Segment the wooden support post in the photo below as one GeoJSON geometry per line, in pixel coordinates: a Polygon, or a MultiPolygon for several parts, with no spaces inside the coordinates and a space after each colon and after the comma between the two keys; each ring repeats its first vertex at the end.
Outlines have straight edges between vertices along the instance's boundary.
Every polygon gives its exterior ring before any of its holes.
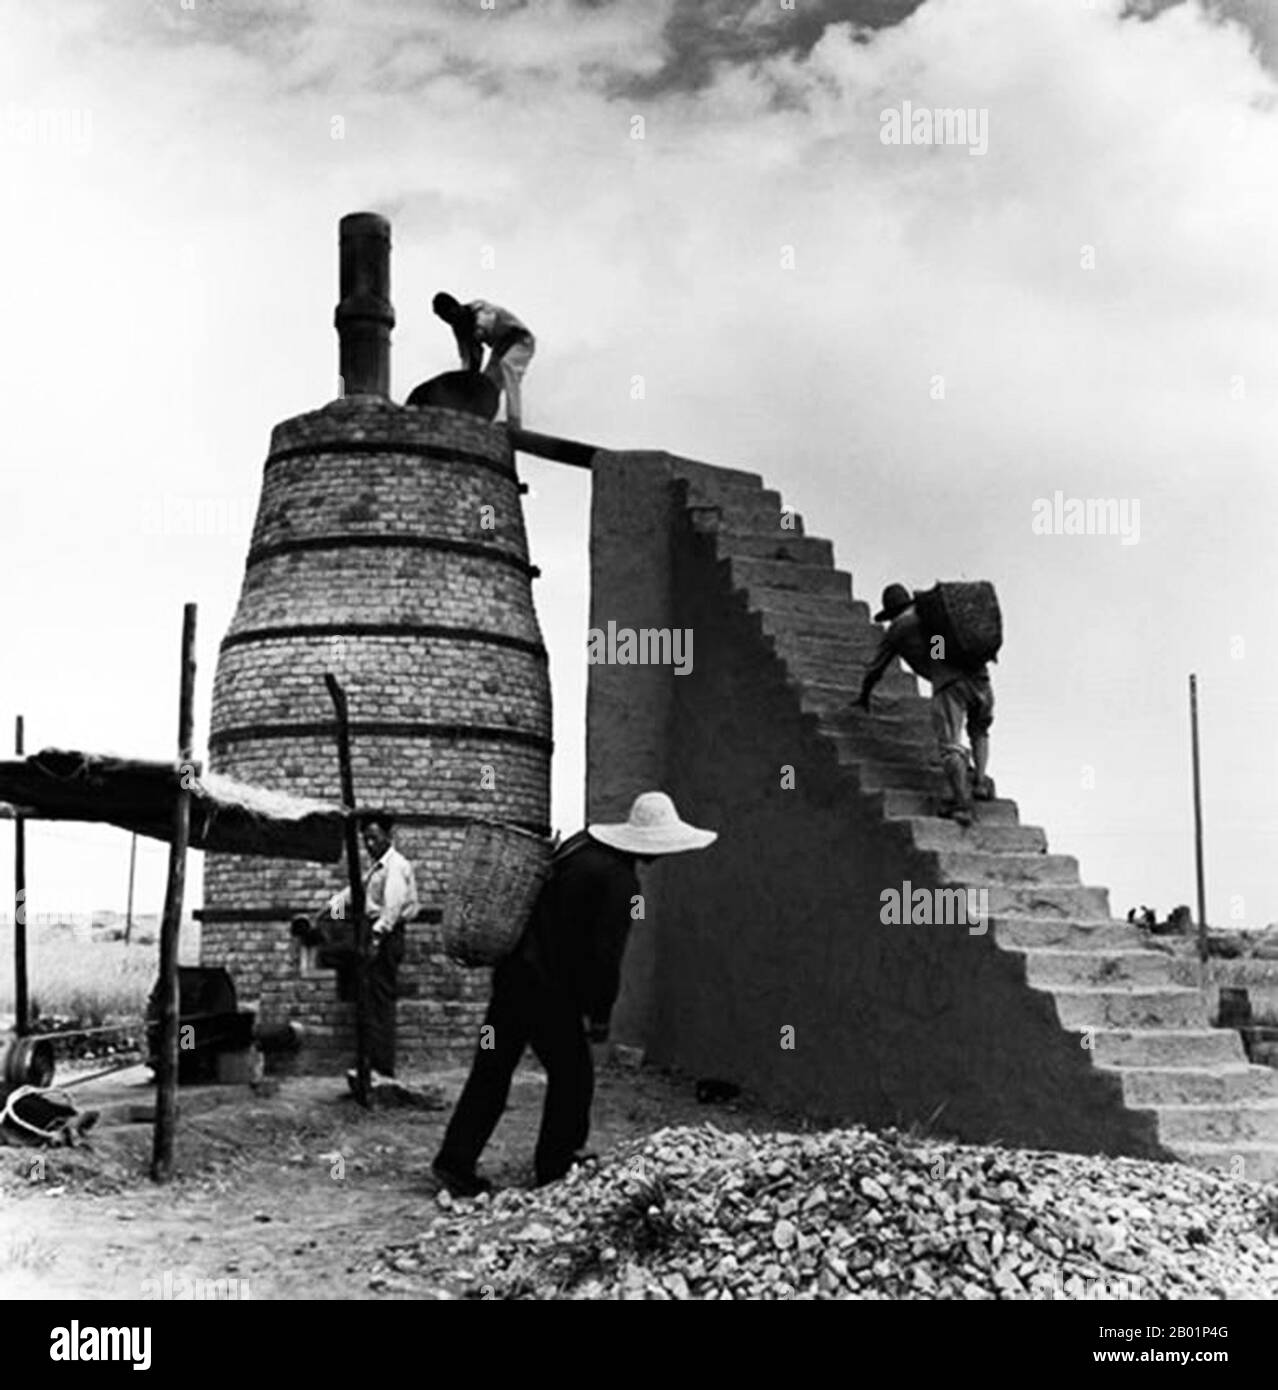
{"type": "Polygon", "coordinates": [[[1206,918],[1200,771],[1196,674],[1191,674],[1189,678],[1194,812],[1198,918],[1198,946],[1200,963],[1208,959],[1208,931],[1206,918]]]}
{"type": "Polygon", "coordinates": [[[350,909],[354,922],[356,967],[356,1098],[366,1109],[370,1103],[370,1077],[368,1047],[368,993],[369,924],[366,919],[364,886],[359,857],[359,841],[349,736],[349,714],[346,694],[334,674],[326,673],[324,680],[336,712],[338,752],[342,799],[347,812],[345,820],[345,843],[350,891],[350,909]]]}
{"type": "MultiPolygon", "coordinates": [[[[15,876],[14,963],[15,983],[15,1030],[18,1036],[26,1036],[30,1029],[28,983],[26,922],[27,916],[25,854],[25,822],[20,815],[15,820],[14,872],[15,876]]],[[[22,714],[16,717],[15,750],[20,758],[24,753],[24,720],[22,714]]]]}
{"type": "Polygon", "coordinates": [[[190,824],[190,794],[193,775],[193,704],[194,698],[196,605],[188,602],[183,610],[178,745],[178,783],[174,806],[168,872],[160,935],[158,999],[157,1092],[151,1177],[158,1182],[165,1182],[172,1176],[174,1137],[176,1128],[179,1037],[179,1009],[178,952],[190,824]]]}
{"type": "Polygon", "coordinates": [[[137,835],[135,831],[131,837],[126,917],[124,941],[127,946],[130,942],[133,923],[134,892],[137,842],[137,835]]]}

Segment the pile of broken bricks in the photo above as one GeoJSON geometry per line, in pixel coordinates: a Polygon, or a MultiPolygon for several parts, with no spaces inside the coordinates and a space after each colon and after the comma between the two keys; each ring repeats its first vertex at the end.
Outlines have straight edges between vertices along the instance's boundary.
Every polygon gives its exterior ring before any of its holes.
{"type": "Polygon", "coordinates": [[[415,1273],[436,1285],[417,1291],[441,1297],[549,1299],[1118,1299],[1273,1298],[1278,1295],[1278,1190],[1182,1166],[1139,1160],[986,1147],[856,1128],[813,1134],[738,1134],[703,1126],[662,1130],[539,1190],[508,1189],[467,1202],[442,1196],[427,1230],[382,1252],[373,1288],[415,1273]]]}

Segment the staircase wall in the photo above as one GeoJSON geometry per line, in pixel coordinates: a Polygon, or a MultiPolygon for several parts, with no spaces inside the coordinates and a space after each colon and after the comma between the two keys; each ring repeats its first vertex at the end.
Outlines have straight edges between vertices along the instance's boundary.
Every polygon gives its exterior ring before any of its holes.
{"type": "MultiPolygon", "coordinates": [[[[668,455],[597,452],[592,465],[590,627],[606,631],[609,619],[636,629],[669,626],[671,621],[674,527],[678,509],[668,455]]],[[[587,691],[587,821],[623,821],[638,792],[664,786],[669,756],[667,734],[673,682],[686,678],[674,677],[668,667],[599,665],[590,667],[587,691]]],[[[620,995],[613,1015],[615,1037],[643,1046],[655,992],[656,935],[650,918],[631,929],[620,995]]],[[[649,868],[647,882],[656,886],[649,868]]]]}
{"type": "Polygon", "coordinates": [[[685,818],[721,832],[711,850],[661,861],[642,871],[647,919],[634,929],[613,1031],[658,1063],[743,1084],[767,1099],[831,1120],[926,1124],[961,1137],[1084,1151],[1161,1155],[1153,1115],[1124,1108],[1119,1080],[1094,1068],[1078,1034],[1062,1029],[1051,995],[1026,988],[1024,958],[963,926],[884,926],[879,917],[884,889],[937,886],[934,865],[914,845],[907,823],[884,818],[882,794],[862,788],[802,708],[801,693],[727,575],[711,538],[693,529],[686,488],[695,471],[718,472],[663,453],[596,454],[593,473],[591,626],[691,628],[694,669],[683,677],[664,666],[592,666],[588,707],[588,818],[622,819],[635,793],[657,786],[671,793],[685,818]],[[784,766],[794,767],[794,789],[781,786],[784,766]]]}

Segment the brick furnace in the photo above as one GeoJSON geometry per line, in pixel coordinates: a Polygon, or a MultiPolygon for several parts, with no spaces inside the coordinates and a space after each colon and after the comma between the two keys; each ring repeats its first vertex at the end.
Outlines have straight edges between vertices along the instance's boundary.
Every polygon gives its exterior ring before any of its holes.
{"type": "MultiPolygon", "coordinates": [[[[394,317],[389,298],[390,225],[379,216],[359,212],[341,220],[341,298],[336,313],[344,394],[320,409],[283,421],[273,429],[239,603],[217,662],[209,743],[210,769],[259,785],[340,802],[333,709],[322,676],[333,671],[348,691],[356,798],[361,806],[387,809],[398,819],[397,842],[415,866],[422,908],[408,932],[397,1013],[400,1056],[408,1064],[469,1056],[487,993],[486,973],[458,967],[443,955],[439,924],[449,865],[469,818],[494,816],[547,834],[552,723],[547,658],[533,604],[528,549],[513,453],[505,427],[457,410],[396,405],[389,397],[389,340],[394,317]]],[[[240,997],[268,1023],[291,1019],[305,1028],[307,1063],[327,1067],[354,1055],[354,1006],[338,1001],[334,973],[316,968],[288,931],[293,916],[314,911],[343,881],[343,868],[211,854],[206,860],[201,960],[230,969],[240,997]]]]}

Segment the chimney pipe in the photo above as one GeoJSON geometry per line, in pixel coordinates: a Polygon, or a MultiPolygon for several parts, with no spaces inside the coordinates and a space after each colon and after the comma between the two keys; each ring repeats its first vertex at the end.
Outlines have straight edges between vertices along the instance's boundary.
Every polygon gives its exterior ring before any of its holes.
{"type": "Polygon", "coordinates": [[[339,338],[339,367],[345,395],[361,394],[388,397],[390,382],[389,357],[390,333],[395,321],[389,294],[390,223],[383,216],[367,212],[348,214],[340,219],[340,301],[335,310],[335,324],[339,338]]]}

